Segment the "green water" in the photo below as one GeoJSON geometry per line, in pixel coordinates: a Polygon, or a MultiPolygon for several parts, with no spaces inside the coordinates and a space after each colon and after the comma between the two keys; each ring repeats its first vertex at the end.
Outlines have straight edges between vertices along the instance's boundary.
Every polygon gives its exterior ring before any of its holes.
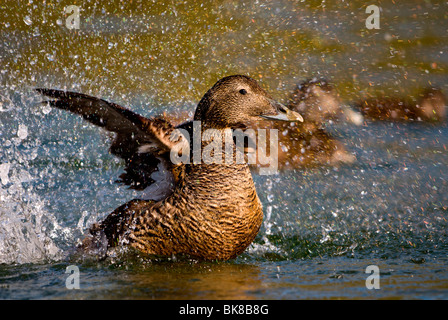
{"type": "Polygon", "coordinates": [[[297,81],[317,76],[329,79],[347,103],[364,96],[377,94],[413,96],[429,84],[437,84],[447,93],[448,8],[446,4],[417,1],[381,3],[380,30],[368,30],[365,25],[366,5],[359,1],[331,3],[319,1],[235,1],[166,3],[133,1],[129,3],[101,4],[90,1],[80,2],[80,29],[70,30],[65,27],[64,2],[32,2],[18,6],[14,0],[0,3],[0,165],[9,164],[8,172],[0,175],[0,299],[337,299],[448,299],[448,221],[448,128],[446,123],[436,125],[376,123],[366,122],[360,127],[343,124],[328,124],[328,129],[356,155],[357,163],[336,168],[324,167],[291,171],[272,176],[253,176],[265,210],[265,222],[253,245],[241,256],[231,262],[153,261],[139,257],[94,264],[79,265],[80,290],[66,289],[66,267],[71,264],[63,259],[64,252],[73,246],[88,226],[138,194],[113,183],[122,170],[120,161],[108,154],[109,135],[73,116],[38,105],[40,98],[31,91],[33,87],[64,88],[102,97],[129,107],[145,116],[176,110],[192,110],[204,92],[219,78],[230,74],[243,73],[252,76],[278,100],[284,101],[297,81]],[[380,270],[379,289],[368,289],[366,267],[376,265],[380,270]]]}

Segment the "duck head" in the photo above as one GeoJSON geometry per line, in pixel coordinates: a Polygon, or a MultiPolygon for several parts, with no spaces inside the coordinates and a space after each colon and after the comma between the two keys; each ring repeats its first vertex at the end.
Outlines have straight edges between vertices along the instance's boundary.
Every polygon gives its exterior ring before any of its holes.
{"type": "Polygon", "coordinates": [[[303,122],[302,116],[298,113],[287,108],[283,105],[275,101],[266,91],[262,89],[254,79],[243,75],[236,75],[223,78],[216,83],[203,97],[199,103],[194,116],[194,121],[201,121],[203,125],[212,128],[220,129],[231,128],[244,128],[246,124],[263,118],[267,119],[287,121],[298,121],[303,122]]]}
{"type": "Polygon", "coordinates": [[[331,86],[327,80],[314,78],[302,82],[298,85],[293,93],[291,103],[287,106],[291,109],[303,114],[307,122],[313,122],[317,124],[322,124],[330,120],[342,120],[359,125],[363,123],[363,118],[361,114],[355,111],[348,106],[342,104],[339,95],[335,89],[331,86]]]}

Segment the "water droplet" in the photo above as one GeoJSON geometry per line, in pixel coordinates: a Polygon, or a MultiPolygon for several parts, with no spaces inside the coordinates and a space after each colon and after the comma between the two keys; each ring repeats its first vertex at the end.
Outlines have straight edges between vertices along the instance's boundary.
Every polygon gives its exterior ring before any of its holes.
{"type": "Polygon", "coordinates": [[[8,175],[10,167],[10,163],[2,163],[4,164],[0,164],[0,180],[3,185],[5,185],[9,182],[9,178],[8,175]]]}
{"type": "Polygon", "coordinates": [[[28,135],[28,130],[26,125],[20,124],[19,127],[17,134],[17,135],[21,140],[25,139],[28,135]]]}
{"type": "Polygon", "coordinates": [[[43,104],[42,107],[42,113],[45,114],[49,114],[51,110],[51,108],[49,104],[47,103],[45,104],[43,104]]]}
{"type": "Polygon", "coordinates": [[[54,61],[55,60],[55,56],[52,54],[47,53],[46,56],[46,58],[50,61],[54,61]]]}
{"type": "Polygon", "coordinates": [[[23,20],[24,21],[26,25],[31,25],[32,23],[32,21],[30,17],[29,16],[25,16],[23,20]]]}

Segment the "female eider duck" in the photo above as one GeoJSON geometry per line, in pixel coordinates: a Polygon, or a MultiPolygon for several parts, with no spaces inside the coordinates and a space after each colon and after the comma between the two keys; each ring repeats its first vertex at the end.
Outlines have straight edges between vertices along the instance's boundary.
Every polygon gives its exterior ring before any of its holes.
{"type": "MultiPolygon", "coordinates": [[[[262,208],[247,164],[236,162],[189,162],[172,163],[170,155],[176,147],[188,140],[184,134],[173,134],[176,128],[192,132],[194,126],[191,121],[175,127],[164,119],[148,119],[116,104],[83,94],[49,89],[35,89],[40,93],[51,98],[48,102],[51,106],[69,111],[82,116],[90,122],[117,134],[109,151],[124,160],[126,165],[125,173],[120,176],[122,182],[137,189],[149,191],[145,199],[134,199],[116,209],[101,222],[92,226],[80,246],[80,250],[89,254],[95,253],[100,259],[107,257],[107,249],[119,246],[129,246],[149,255],[165,256],[182,255],[205,260],[226,260],[234,258],[243,252],[253,241],[261,226],[263,215],[262,208]]],[[[301,115],[276,102],[251,78],[241,75],[222,78],[203,96],[196,109],[194,120],[199,121],[201,130],[212,129],[226,136],[231,129],[240,128],[254,120],[261,118],[291,121],[303,121],[301,115]]],[[[201,152],[206,150],[203,140],[200,144],[201,152]]],[[[237,149],[231,138],[232,149],[237,149]]]]}

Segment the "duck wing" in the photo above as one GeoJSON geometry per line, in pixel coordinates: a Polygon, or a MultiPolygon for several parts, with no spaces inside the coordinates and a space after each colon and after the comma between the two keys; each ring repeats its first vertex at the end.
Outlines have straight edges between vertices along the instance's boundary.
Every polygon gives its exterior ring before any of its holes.
{"type": "Polygon", "coordinates": [[[175,127],[169,122],[161,118],[146,118],[117,104],[84,94],[53,89],[37,88],[36,91],[49,98],[47,102],[50,106],[69,111],[82,117],[91,123],[116,134],[110,149],[111,153],[125,160],[125,170],[118,181],[138,190],[145,190],[144,199],[161,200],[170,194],[174,188],[175,176],[179,173],[179,168],[171,163],[169,154],[174,147],[183,140],[186,141],[183,135],[175,132],[175,127]]]}

